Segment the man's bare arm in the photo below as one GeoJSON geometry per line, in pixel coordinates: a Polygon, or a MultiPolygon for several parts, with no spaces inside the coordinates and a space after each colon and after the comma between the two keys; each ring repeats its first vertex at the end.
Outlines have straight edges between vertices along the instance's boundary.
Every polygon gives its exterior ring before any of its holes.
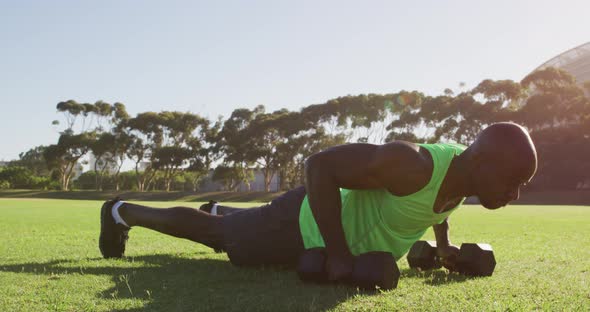
{"type": "Polygon", "coordinates": [[[448,246],[451,244],[449,237],[449,227],[448,216],[441,224],[437,224],[433,225],[433,229],[435,236],[437,244],[437,247],[441,247],[448,246]]]}
{"type": "Polygon", "coordinates": [[[434,231],[437,243],[437,256],[441,258],[443,266],[452,271],[456,270],[456,263],[459,252],[459,248],[451,243],[449,237],[449,226],[448,217],[440,224],[436,224],[432,226],[434,231]]]}
{"type": "Polygon", "coordinates": [[[306,189],[310,206],[315,219],[326,245],[328,259],[350,259],[351,255],[346,242],[341,220],[341,211],[340,188],[355,189],[386,189],[393,193],[401,194],[415,192],[425,185],[429,179],[428,165],[419,151],[416,145],[404,142],[395,142],[383,145],[359,144],[341,145],[313,155],[306,162],[305,170],[306,178],[306,189]]]}

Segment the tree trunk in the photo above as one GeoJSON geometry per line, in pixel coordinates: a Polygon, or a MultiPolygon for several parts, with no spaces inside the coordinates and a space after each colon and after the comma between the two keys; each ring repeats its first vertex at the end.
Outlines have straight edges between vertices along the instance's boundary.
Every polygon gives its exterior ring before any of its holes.
{"type": "Polygon", "coordinates": [[[94,171],[95,173],[95,189],[98,191],[100,191],[99,186],[99,174],[97,168],[98,170],[98,160],[99,158],[95,155],[94,171]]]}
{"type": "Polygon", "coordinates": [[[143,185],[141,181],[141,179],[139,173],[139,161],[137,161],[135,167],[136,177],[136,181],[138,189],[139,192],[143,192],[143,185]]]}
{"type": "Polygon", "coordinates": [[[119,178],[120,172],[122,165],[123,161],[121,158],[121,161],[117,169],[115,176],[115,187],[116,191],[119,191],[120,189],[119,182],[119,178]]]}
{"type": "Polygon", "coordinates": [[[100,172],[100,176],[98,186],[98,190],[101,191],[103,190],[103,185],[104,177],[106,170],[108,166],[108,162],[105,162],[105,163],[101,169],[100,172]]]}
{"type": "Polygon", "coordinates": [[[164,176],[164,180],[166,192],[170,192],[170,186],[172,178],[171,177],[172,174],[171,169],[167,168],[165,171],[164,176]]]}

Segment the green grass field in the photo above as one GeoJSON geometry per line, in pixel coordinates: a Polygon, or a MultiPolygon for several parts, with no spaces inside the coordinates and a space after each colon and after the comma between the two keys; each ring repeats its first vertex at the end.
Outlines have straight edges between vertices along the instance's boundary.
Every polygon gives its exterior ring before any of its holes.
{"type": "MultiPolygon", "coordinates": [[[[456,245],[463,241],[491,243],[494,248],[497,264],[494,276],[486,278],[469,278],[439,270],[419,273],[409,270],[405,258],[398,262],[402,275],[397,290],[376,293],[366,293],[347,287],[304,285],[293,272],[276,269],[245,269],[231,266],[225,254],[215,254],[212,249],[196,243],[172,238],[142,228],[132,229],[125,260],[103,260],[98,249],[99,217],[100,201],[34,199],[0,199],[0,311],[273,311],[374,310],[431,311],[512,311],[533,310],[590,311],[590,207],[570,206],[512,206],[496,211],[489,211],[477,206],[465,206],[453,215],[451,221],[451,238],[456,245]]],[[[162,202],[149,202],[150,206],[165,207],[177,204],[162,202]]],[[[197,208],[200,203],[176,203],[197,208]]],[[[425,238],[433,238],[432,231],[425,238]]]]}

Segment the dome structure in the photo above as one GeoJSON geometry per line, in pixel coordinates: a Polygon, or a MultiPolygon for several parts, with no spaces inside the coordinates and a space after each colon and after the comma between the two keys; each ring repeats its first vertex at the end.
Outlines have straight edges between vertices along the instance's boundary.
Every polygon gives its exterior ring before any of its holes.
{"type": "Polygon", "coordinates": [[[578,84],[582,85],[586,81],[590,82],[590,41],[581,45],[566,51],[556,56],[539,66],[535,71],[549,67],[559,68],[567,71],[574,76],[578,84]]]}

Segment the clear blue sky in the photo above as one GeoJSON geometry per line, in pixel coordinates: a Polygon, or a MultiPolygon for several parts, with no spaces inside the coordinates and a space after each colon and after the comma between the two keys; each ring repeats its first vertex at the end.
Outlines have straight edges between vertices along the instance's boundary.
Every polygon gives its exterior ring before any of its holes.
{"type": "Polygon", "coordinates": [[[33,146],[52,144],[58,139],[57,128],[51,126],[51,121],[62,117],[54,109],[58,102],[69,99],[84,102],[107,101],[124,103],[131,115],[146,111],[174,110],[195,112],[210,118],[222,115],[226,118],[236,108],[264,104],[269,111],[282,108],[296,110],[304,106],[347,94],[396,92],[402,89],[422,91],[432,95],[439,94],[448,87],[456,90],[461,81],[472,87],[485,78],[519,80],[537,66],[561,52],[590,40],[590,1],[277,1],[12,1],[0,0],[0,105],[2,109],[0,161],[12,159],[33,146]]]}

